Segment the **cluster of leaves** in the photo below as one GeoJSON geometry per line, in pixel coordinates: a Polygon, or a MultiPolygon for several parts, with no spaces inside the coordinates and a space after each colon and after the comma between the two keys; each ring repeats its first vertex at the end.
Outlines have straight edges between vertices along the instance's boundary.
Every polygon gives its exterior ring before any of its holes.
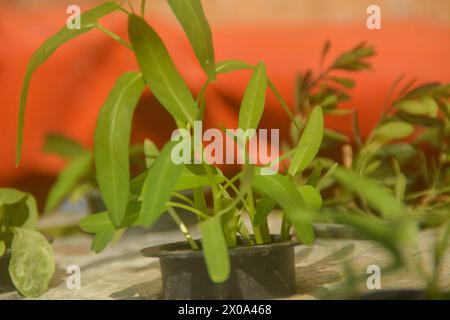
{"type": "MultiPolygon", "coordinates": [[[[353,113],[353,136],[347,136],[342,133],[326,129],[321,154],[330,154],[327,149],[342,148],[342,158],[330,158],[322,157],[316,160],[313,166],[329,167],[336,161],[359,176],[374,181],[390,190],[397,200],[407,205],[407,210],[422,217],[440,212],[447,212],[450,204],[449,190],[450,176],[450,84],[430,83],[414,86],[415,81],[411,81],[399,89],[396,98],[391,98],[404,77],[402,76],[395,80],[388,93],[381,117],[364,142],[360,135],[357,113],[352,110],[338,109],[336,105],[350,96],[334,86],[337,82],[349,90],[355,85],[350,78],[334,77],[332,72],[339,70],[359,70],[370,68],[370,64],[362,59],[372,56],[374,52],[371,47],[362,44],[339,56],[327,69],[314,79],[311,71],[299,76],[300,84],[297,88],[299,109],[295,117],[298,119],[310,113],[308,107],[313,101],[327,105],[327,101],[335,101],[336,103],[323,109],[325,114],[342,114],[353,113]]],[[[325,187],[331,191],[326,202],[335,207],[342,206],[348,209],[358,210],[378,216],[380,212],[368,206],[364,199],[355,199],[346,193],[336,189],[337,180],[330,176],[325,187]]],[[[292,128],[291,140],[296,142],[295,123],[292,128]]],[[[324,52],[328,51],[330,46],[327,42],[324,47],[324,52]]]]}
{"type": "MultiPolygon", "coordinates": [[[[305,104],[309,114],[308,121],[300,122],[300,113],[295,117],[268,76],[263,61],[255,66],[239,60],[215,61],[211,32],[199,0],[168,0],[169,5],[182,26],[207,77],[203,88],[195,98],[172,61],[162,39],[143,17],[129,12],[117,1],[105,3],[81,15],[82,28],[78,30],[63,29],[44,43],[32,57],[25,77],[19,114],[17,163],[20,159],[27,92],[33,72],[61,45],[80,34],[97,28],[129,48],[137,60],[140,71],[126,73],[117,80],[98,116],[94,141],[93,162],[95,166],[95,178],[107,210],[87,217],[79,223],[82,229],[95,235],[92,244],[92,249],[99,253],[112,240],[115,231],[138,225],[150,226],[165,212],[169,213],[178,225],[192,249],[203,251],[209,275],[217,283],[225,281],[231,272],[227,249],[237,246],[240,238],[247,246],[275,241],[269,232],[267,217],[276,207],[282,209],[283,219],[280,234],[281,240],[288,240],[293,227],[299,241],[308,245],[314,242],[313,220],[328,213],[317,213],[322,204],[321,190],[326,189],[331,178],[338,180],[350,194],[364,193],[366,201],[393,223],[384,224],[364,216],[337,213],[329,216],[333,220],[350,225],[382,242],[394,252],[397,243],[405,238],[404,207],[392,195],[377,184],[347,169],[332,165],[324,172],[318,167],[309,172],[324,137],[329,133],[323,128],[323,112],[338,112],[334,106],[345,97],[341,91],[327,86],[312,95],[309,89],[314,83],[305,76],[301,82],[300,105],[305,104]],[[131,179],[129,155],[133,112],[144,89],[147,85],[155,97],[170,114],[179,128],[192,132],[193,122],[202,119],[207,103],[203,90],[221,74],[248,69],[252,74],[241,103],[239,115],[239,129],[257,129],[264,111],[266,91],[270,89],[292,121],[296,136],[295,143],[277,161],[289,161],[289,169],[272,175],[262,175],[259,167],[246,162],[239,173],[228,179],[216,168],[205,162],[191,165],[176,164],[170,159],[176,141],[167,142],[154,159],[148,159],[144,172],[131,179]],[[130,44],[99,24],[98,19],[114,11],[121,11],[127,15],[130,44]],[[185,225],[176,213],[175,208],[184,208],[199,218],[202,241],[194,241],[185,225]],[[208,206],[204,188],[210,188],[212,195],[212,205],[208,206]],[[184,196],[180,190],[192,190],[193,200],[184,196]],[[250,225],[246,225],[243,218],[248,213],[250,225]],[[179,198],[183,203],[171,201],[172,197],[179,198]]],[[[373,54],[371,49],[362,45],[340,56],[329,70],[359,70],[367,67],[364,58],[373,54]]],[[[334,82],[345,87],[352,87],[352,80],[335,78],[334,82]]],[[[91,154],[80,152],[85,159],[81,169],[90,166],[91,154]]],[[[248,140],[238,142],[246,147],[248,140]]],[[[78,156],[70,161],[77,163],[78,156]]]]}
{"type": "MultiPolygon", "coordinates": [[[[95,167],[95,180],[101,192],[107,211],[84,218],[80,223],[82,230],[95,234],[92,244],[92,250],[101,252],[112,238],[116,230],[138,225],[151,226],[164,212],[168,212],[179,226],[193,250],[202,249],[211,279],[216,282],[223,282],[229,277],[230,269],[227,248],[237,246],[239,236],[248,244],[260,244],[272,241],[268,227],[267,216],[275,206],[280,206],[285,213],[283,239],[289,238],[290,224],[297,230],[297,236],[303,243],[311,244],[314,239],[311,217],[308,213],[309,203],[316,207],[320,196],[311,185],[298,187],[292,177],[303,170],[313,159],[319,148],[322,136],[323,121],[321,108],[317,108],[303,134],[303,141],[295,154],[295,172],[290,176],[279,174],[268,176],[261,175],[258,167],[246,163],[240,173],[229,180],[216,168],[204,162],[197,165],[179,165],[170,160],[175,141],[171,141],[162,148],[155,159],[147,159],[147,169],[135,178],[130,177],[129,151],[133,112],[144,89],[147,85],[164,108],[170,113],[178,127],[191,131],[194,120],[202,120],[202,110],[206,105],[203,89],[195,99],[173,63],[163,41],[143,17],[126,11],[118,2],[108,2],[81,15],[82,31],[62,30],[43,44],[33,56],[30,62],[23,88],[19,121],[19,134],[17,158],[19,162],[22,139],[23,117],[29,83],[32,74],[38,66],[47,60],[56,48],[75,36],[99,26],[97,19],[111,12],[120,10],[128,15],[128,29],[130,44],[114,35],[111,35],[132,50],[140,68],[140,72],[129,72],[119,78],[110,93],[98,116],[94,142],[93,160],[95,167]],[[202,238],[201,243],[194,241],[174,209],[180,207],[198,216],[202,238]],[[212,208],[208,207],[204,189],[210,187],[212,194],[212,208]],[[252,233],[243,222],[243,213],[250,215],[252,233]],[[187,198],[181,194],[180,190],[193,190],[194,200],[187,198]],[[180,198],[184,203],[170,201],[172,197],[180,198]]],[[[257,128],[263,113],[267,87],[276,94],[285,110],[289,110],[266,73],[264,62],[254,66],[241,61],[231,60],[215,63],[211,32],[200,2],[196,0],[191,1],[169,0],[169,4],[182,26],[207,77],[204,88],[220,74],[246,69],[252,72],[241,106],[239,117],[239,128],[244,130],[257,128]]],[[[91,167],[92,155],[76,146],[76,156],[71,158],[67,176],[63,173],[52,191],[47,209],[53,207],[73,186],[73,175],[79,176],[91,167]]]]}
{"type": "MultiPolygon", "coordinates": [[[[51,246],[43,235],[36,230],[38,217],[37,209],[35,200],[32,195],[13,189],[0,188],[0,259],[9,259],[9,270],[1,270],[1,272],[8,272],[13,283],[19,292],[28,297],[37,297],[46,291],[55,269],[53,253],[51,246]]],[[[2,278],[7,277],[3,273],[2,278]]]]}
{"type": "MultiPolygon", "coordinates": [[[[375,221],[390,220],[404,211],[407,219],[422,226],[438,226],[444,224],[450,225],[450,148],[450,85],[435,82],[415,86],[415,80],[408,82],[400,88],[404,75],[395,80],[388,92],[380,119],[365,141],[361,138],[357,112],[337,108],[339,102],[347,100],[349,96],[348,90],[354,87],[354,81],[349,78],[335,77],[335,72],[364,70],[370,68],[370,64],[365,60],[374,54],[374,50],[369,46],[362,44],[349,51],[342,54],[324,71],[319,71],[318,76],[314,78],[312,70],[298,76],[296,123],[292,123],[291,138],[293,142],[299,140],[294,127],[301,123],[301,119],[311,113],[309,108],[311,104],[318,103],[324,106],[324,113],[338,115],[353,112],[352,137],[326,128],[320,155],[312,164],[309,169],[312,174],[319,176],[324,168],[329,168],[339,163],[346,169],[338,169],[334,175],[325,174],[327,180],[322,183],[320,189],[324,195],[323,220],[334,220],[328,215],[344,214],[348,217],[355,214],[361,219],[369,217],[375,221]]],[[[382,243],[390,247],[398,233],[389,234],[385,224],[386,234],[374,235],[382,243]]],[[[448,236],[446,231],[442,242],[437,245],[436,252],[441,252],[447,245],[448,236]]],[[[365,235],[376,232],[375,224],[368,224],[365,235]]],[[[328,42],[324,45],[322,62],[331,45],[328,42]]],[[[441,254],[436,254],[436,261],[440,261],[441,254]]],[[[435,286],[435,281],[430,279],[431,287],[435,286]]],[[[431,279],[438,278],[434,274],[431,279]]]]}

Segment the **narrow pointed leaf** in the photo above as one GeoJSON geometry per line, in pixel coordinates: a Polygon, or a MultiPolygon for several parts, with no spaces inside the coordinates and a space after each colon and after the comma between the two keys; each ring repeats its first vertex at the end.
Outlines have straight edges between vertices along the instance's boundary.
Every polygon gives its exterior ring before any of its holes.
{"type": "Polygon", "coordinates": [[[371,180],[360,176],[354,172],[343,168],[337,168],[333,176],[338,180],[338,182],[351,192],[357,194],[366,200],[370,205],[381,213],[385,218],[392,219],[401,216],[404,212],[404,208],[402,204],[396,200],[393,194],[387,189],[371,180]]]}
{"type": "Polygon", "coordinates": [[[275,206],[276,202],[271,198],[267,196],[263,196],[257,204],[255,211],[254,222],[254,226],[259,226],[270,213],[272,211],[275,206]]]}
{"type": "Polygon", "coordinates": [[[219,74],[223,74],[235,71],[246,70],[250,70],[254,69],[254,66],[243,61],[237,60],[225,60],[216,64],[216,73],[219,74]]]}
{"type": "Polygon", "coordinates": [[[305,202],[307,208],[311,209],[312,210],[317,210],[321,208],[323,203],[322,196],[321,198],[320,192],[319,192],[313,187],[309,185],[302,185],[297,188],[305,202]]]}
{"type": "Polygon", "coordinates": [[[386,143],[393,140],[402,139],[407,137],[411,135],[414,131],[414,126],[408,123],[399,121],[395,121],[393,122],[389,122],[382,125],[375,130],[373,134],[373,139],[382,143],[386,143]]]}
{"type": "Polygon", "coordinates": [[[95,23],[102,17],[120,8],[120,4],[114,1],[111,1],[100,5],[82,14],[80,18],[81,22],[81,29],[69,29],[65,27],[43,43],[32,56],[28,64],[21,91],[17,135],[16,165],[20,163],[23,138],[23,131],[25,116],[25,110],[27,101],[28,91],[32,77],[35,71],[61,46],[72,39],[80,35],[89,31],[95,27],[95,23]]]}
{"type": "Polygon", "coordinates": [[[290,175],[295,175],[305,169],[311,162],[319,151],[323,136],[324,129],[323,118],[323,114],[322,109],[318,106],[313,109],[300,139],[297,146],[297,151],[294,155],[291,161],[288,171],[290,175]]]}
{"type": "Polygon", "coordinates": [[[175,188],[178,178],[182,172],[183,166],[174,163],[171,158],[172,149],[176,142],[170,142],[165,145],[160,154],[151,167],[144,182],[142,189],[142,214],[143,224],[146,226],[150,226],[157,221],[157,220],[164,211],[166,207],[166,202],[170,200],[171,194],[175,188]]]}
{"type": "Polygon", "coordinates": [[[183,122],[193,122],[196,118],[198,110],[194,99],[185,82],[174,65],[164,44],[159,36],[142,18],[135,15],[130,15],[128,23],[128,32],[137,60],[146,82],[149,86],[153,94],[174,118],[183,122]]]}
{"type": "Polygon", "coordinates": [[[80,155],[76,157],[72,160],[68,164],[59,175],[57,180],[50,189],[47,199],[44,211],[48,212],[56,208],[70,193],[77,185],[80,180],[91,170],[92,164],[92,155],[86,151],[85,153],[80,155]]]}
{"type": "Polygon", "coordinates": [[[310,214],[310,209],[308,209],[301,193],[297,189],[293,182],[287,177],[280,174],[274,175],[266,175],[268,176],[256,175],[253,177],[252,184],[256,191],[271,198],[281,206],[285,213],[296,229],[297,237],[302,243],[309,245],[313,243],[315,238],[312,223],[312,217],[310,214]]]}
{"type": "Polygon", "coordinates": [[[220,216],[215,216],[201,223],[200,227],[202,238],[202,247],[209,276],[214,283],[222,283],[228,279],[230,272],[230,265],[227,245],[223,233],[220,216]]]}
{"type": "Polygon", "coordinates": [[[203,69],[210,79],[215,79],[215,63],[214,50],[211,30],[202,7],[201,0],[167,0],[170,6],[184,30],[203,69]]]}
{"type": "Polygon", "coordinates": [[[102,252],[105,249],[109,242],[111,242],[113,238],[115,230],[114,228],[109,228],[104,230],[103,230],[96,233],[90,247],[91,251],[98,253],[102,252]]]}
{"type": "MultiPolygon", "coordinates": [[[[91,214],[80,220],[79,225],[82,230],[89,233],[96,233],[110,229],[114,229],[115,227],[110,218],[107,212],[100,212],[102,213],[91,214]]],[[[126,215],[120,228],[135,226],[141,223],[140,215],[141,209],[141,203],[137,201],[131,201],[128,203],[126,215]]]]}
{"type": "Polygon", "coordinates": [[[239,118],[239,128],[244,130],[257,128],[263,113],[264,109],[265,100],[267,84],[267,77],[264,63],[259,63],[255,69],[252,76],[249,81],[240,107],[239,118]]]}
{"type": "Polygon", "coordinates": [[[97,181],[106,207],[110,215],[111,219],[116,226],[120,225],[125,214],[129,193],[129,181],[130,177],[129,168],[129,159],[130,137],[133,113],[144,88],[144,84],[141,73],[127,73],[120,77],[117,81],[100,112],[97,122],[94,145],[94,155],[97,181]]]}
{"type": "Polygon", "coordinates": [[[67,159],[70,159],[80,155],[86,151],[81,144],[74,140],[68,137],[58,134],[48,134],[46,138],[43,148],[44,152],[58,155],[67,159]]]}

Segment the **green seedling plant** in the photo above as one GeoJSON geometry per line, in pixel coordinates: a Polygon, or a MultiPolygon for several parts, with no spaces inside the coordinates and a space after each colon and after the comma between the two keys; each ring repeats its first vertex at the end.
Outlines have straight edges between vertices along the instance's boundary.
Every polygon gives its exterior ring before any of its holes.
{"type": "MultiPolygon", "coordinates": [[[[13,189],[0,188],[0,257],[2,265],[6,265],[4,261],[9,261],[8,268],[9,275],[16,289],[25,296],[30,297],[37,297],[44,293],[47,289],[55,270],[55,266],[52,248],[47,240],[37,229],[38,214],[35,200],[32,195],[13,189]]],[[[7,279],[7,274],[1,274],[2,279],[7,279]]]]}
{"type": "MultiPolygon", "coordinates": [[[[320,157],[312,164],[319,178],[322,171],[337,162],[360,177],[369,179],[391,190],[397,200],[406,204],[410,213],[424,219],[426,215],[436,218],[441,212],[444,217],[449,205],[449,159],[450,85],[436,82],[415,85],[415,79],[398,88],[404,79],[404,74],[395,80],[388,91],[380,118],[365,141],[361,138],[358,121],[357,113],[347,109],[337,109],[338,103],[350,99],[349,91],[356,83],[348,77],[334,76],[333,72],[369,70],[370,64],[366,59],[374,55],[374,49],[364,43],[340,55],[323,72],[321,67],[316,78],[311,70],[299,75],[297,83],[297,112],[295,116],[300,125],[302,117],[310,113],[309,106],[315,101],[327,106],[324,110],[325,114],[345,115],[351,112],[353,116],[353,133],[351,137],[325,127],[324,134],[324,142],[321,147],[323,154],[337,145],[342,148],[341,158],[320,157]]],[[[328,188],[331,192],[325,201],[325,205],[355,210],[374,215],[380,215],[362,199],[358,199],[336,188],[336,180],[328,173],[326,181],[322,180],[319,189],[328,188]]],[[[330,48],[330,42],[324,44],[321,66],[330,48]]],[[[291,141],[299,140],[295,130],[291,130],[291,141]]]]}
{"type": "Polygon", "coordinates": [[[401,239],[414,238],[414,224],[422,227],[443,226],[440,239],[436,243],[434,255],[435,267],[431,275],[422,272],[426,280],[430,297],[437,296],[440,263],[448,243],[448,226],[450,207],[450,167],[449,163],[450,85],[435,82],[416,85],[416,79],[404,83],[404,74],[395,80],[388,91],[380,118],[365,140],[360,135],[357,112],[338,108],[339,103],[348,100],[355,83],[350,77],[343,77],[342,74],[370,69],[369,58],[375,54],[374,49],[364,43],[339,55],[327,68],[322,68],[331,45],[325,42],[316,77],[311,69],[298,75],[296,86],[296,108],[291,128],[291,146],[300,139],[296,128],[302,125],[303,119],[312,114],[310,106],[319,103],[326,115],[352,115],[353,134],[349,136],[328,128],[324,128],[324,138],[319,155],[310,165],[306,172],[310,174],[302,178],[322,193],[324,200],[320,220],[351,225],[365,236],[378,241],[392,252],[395,259],[394,268],[403,264],[401,254],[394,245],[401,239]],[[391,232],[397,223],[401,223],[403,231],[391,232]]]}
{"type": "MultiPolygon", "coordinates": [[[[267,217],[277,206],[283,211],[283,226],[280,232],[282,240],[289,240],[291,227],[295,228],[297,240],[309,246],[314,240],[312,224],[314,210],[321,205],[321,196],[312,186],[299,184],[295,177],[313,160],[322,140],[323,116],[320,106],[316,106],[301,135],[301,142],[293,151],[273,161],[282,161],[293,156],[293,175],[282,172],[266,175],[261,175],[261,170],[271,168],[273,163],[266,164],[264,168],[250,163],[247,158],[240,172],[230,179],[224,176],[219,169],[202,160],[199,164],[175,164],[170,157],[177,142],[171,141],[163,146],[155,159],[147,162],[148,169],[131,178],[129,158],[133,112],[143,91],[147,87],[172,117],[178,128],[192,132],[194,121],[201,120],[207,104],[205,89],[213,81],[218,81],[221,74],[248,69],[252,74],[242,101],[239,114],[239,129],[257,129],[264,110],[266,90],[271,90],[277,97],[283,110],[293,119],[291,111],[268,76],[263,61],[255,66],[239,60],[215,61],[211,31],[199,0],[169,0],[168,3],[186,33],[201,67],[205,71],[206,81],[202,89],[195,98],[172,61],[163,41],[144,18],[145,1],[139,16],[116,1],[104,3],[81,15],[81,29],[75,30],[62,29],[39,48],[30,60],[24,82],[20,106],[17,157],[17,164],[20,160],[27,93],[33,73],[47,60],[56,49],[68,41],[88,31],[99,30],[126,46],[138,62],[139,71],[125,73],[116,82],[99,114],[95,131],[93,155],[83,151],[71,161],[83,161],[81,173],[93,161],[95,168],[95,178],[107,210],[84,218],[80,223],[81,229],[95,235],[91,247],[96,253],[102,251],[111,240],[116,231],[135,226],[149,227],[165,212],[171,215],[186,238],[187,244],[194,250],[203,250],[207,267],[211,280],[217,283],[225,281],[230,273],[228,249],[241,245],[255,245],[279,241],[269,233],[267,217]],[[129,41],[122,39],[101,25],[98,20],[112,12],[121,12],[127,16],[129,41]],[[189,231],[177,214],[176,208],[187,210],[198,216],[202,241],[194,240],[189,231]],[[192,190],[193,200],[182,195],[181,190],[192,190]],[[205,188],[211,190],[212,204],[208,205],[205,188]],[[244,214],[249,216],[250,227],[244,223],[244,214]],[[184,203],[170,201],[174,197],[181,199],[184,203]]],[[[246,148],[249,139],[237,139],[236,143],[246,148]]],[[[52,204],[59,202],[53,199],[52,204]]]]}

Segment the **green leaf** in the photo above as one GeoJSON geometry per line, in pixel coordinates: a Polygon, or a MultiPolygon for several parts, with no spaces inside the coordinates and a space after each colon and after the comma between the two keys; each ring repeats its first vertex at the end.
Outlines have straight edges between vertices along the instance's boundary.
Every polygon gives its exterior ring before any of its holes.
{"type": "Polygon", "coordinates": [[[309,185],[302,185],[297,188],[305,202],[307,208],[311,209],[312,210],[317,210],[321,208],[323,204],[323,201],[321,196],[319,192],[313,187],[309,185]]]}
{"type": "Polygon", "coordinates": [[[411,135],[414,131],[414,126],[408,123],[399,121],[392,121],[394,122],[389,122],[382,125],[376,129],[373,133],[373,139],[382,143],[386,143],[393,140],[403,139],[411,135]]]}
{"type": "Polygon", "coordinates": [[[127,73],[120,77],[113,88],[100,112],[97,122],[95,134],[94,149],[94,156],[96,171],[96,176],[102,196],[111,219],[117,227],[120,225],[125,214],[129,193],[129,181],[130,177],[129,168],[129,160],[130,138],[133,113],[144,88],[142,75],[138,73],[127,73]]]}
{"type": "Polygon", "coordinates": [[[105,249],[109,242],[111,242],[114,236],[115,229],[114,228],[110,228],[108,229],[102,230],[95,234],[93,241],[92,241],[90,249],[96,253],[100,253],[101,252],[105,249]]]}
{"type": "MultiPolygon", "coordinates": [[[[226,60],[216,64],[216,74],[221,74],[230,72],[234,71],[245,70],[250,70],[255,69],[255,67],[243,61],[237,60],[226,60]]],[[[277,100],[278,100],[284,110],[290,119],[295,125],[295,119],[286,102],[282,97],[276,87],[274,83],[268,78],[267,84],[277,100]]],[[[296,129],[300,130],[299,128],[296,129]]]]}
{"type": "Polygon", "coordinates": [[[381,164],[382,164],[380,160],[374,160],[374,161],[368,164],[365,168],[363,172],[363,175],[368,176],[373,173],[380,168],[381,164]]]}
{"type": "Polygon", "coordinates": [[[261,61],[256,67],[249,81],[240,107],[239,118],[239,122],[238,126],[245,131],[245,130],[257,128],[263,113],[264,109],[265,100],[267,84],[267,78],[265,66],[261,61]]]}
{"type": "Polygon", "coordinates": [[[202,237],[202,247],[209,276],[214,283],[221,283],[227,280],[230,274],[230,264],[227,246],[223,233],[220,216],[216,216],[206,220],[200,224],[200,228],[202,237]]]}
{"type": "Polygon", "coordinates": [[[296,229],[297,237],[304,244],[309,245],[314,242],[314,233],[312,225],[312,217],[304,199],[301,193],[297,189],[293,182],[288,177],[278,174],[265,176],[257,175],[253,176],[252,184],[256,191],[271,198],[281,206],[285,213],[296,229]]]}
{"type": "MultiPolygon", "coordinates": [[[[211,185],[211,181],[207,176],[203,174],[201,175],[192,173],[190,170],[183,168],[182,172],[178,178],[174,191],[186,190],[190,189],[207,187],[211,185]]],[[[216,175],[216,180],[218,183],[223,182],[224,178],[216,175]]]]}
{"type": "MultiPolygon", "coordinates": [[[[211,182],[207,175],[203,173],[194,173],[190,170],[183,166],[182,172],[178,178],[176,185],[173,191],[178,191],[199,188],[207,187],[211,185],[211,182]]],[[[144,172],[132,180],[130,184],[130,193],[136,195],[141,194],[143,185],[146,178],[148,174],[148,170],[144,172]]],[[[216,174],[215,177],[216,182],[220,183],[224,181],[224,177],[220,174],[216,174]]]]}
{"type": "Polygon", "coordinates": [[[144,142],[144,147],[145,163],[147,168],[150,168],[156,158],[159,154],[159,151],[155,144],[150,140],[149,139],[145,139],[144,142]]]}
{"type": "Polygon", "coordinates": [[[82,178],[85,178],[92,168],[92,156],[89,152],[84,152],[84,153],[74,158],[69,163],[62,171],[59,175],[57,180],[52,186],[49,192],[45,206],[45,212],[48,212],[54,209],[75,189],[82,178]]]}
{"type": "Polygon", "coordinates": [[[317,190],[320,192],[330,178],[333,177],[333,176],[335,172],[338,167],[338,163],[333,163],[335,164],[331,165],[327,172],[324,175],[321,179],[317,182],[316,189],[317,190]]]}
{"type": "Polygon", "coordinates": [[[424,97],[419,100],[404,100],[395,105],[400,110],[409,114],[416,115],[420,115],[436,117],[438,109],[438,105],[436,103],[432,98],[428,97],[424,97]]]}
{"type": "Polygon", "coordinates": [[[314,108],[310,115],[307,123],[297,146],[297,151],[294,155],[290,164],[288,171],[290,175],[295,175],[300,172],[307,168],[316,155],[320,148],[323,136],[324,129],[323,120],[323,115],[322,110],[319,106],[314,108]]]}
{"type": "Polygon", "coordinates": [[[81,144],[74,140],[70,138],[60,134],[49,134],[46,136],[43,148],[43,151],[47,153],[54,154],[58,155],[67,159],[70,159],[80,155],[86,151],[81,144]]]}
{"type": "Polygon", "coordinates": [[[215,63],[214,50],[211,30],[203,10],[202,5],[200,0],[191,0],[187,1],[183,0],[167,0],[170,6],[184,30],[204,71],[212,81],[215,79],[215,63]]]}
{"type": "Polygon", "coordinates": [[[142,18],[135,15],[130,15],[128,22],[128,29],[130,40],[134,50],[138,63],[146,81],[155,97],[167,110],[174,118],[180,121],[192,123],[196,118],[198,110],[194,99],[185,82],[177,70],[170,57],[164,44],[158,35],[142,18]]]}
{"type": "Polygon", "coordinates": [[[229,208],[228,211],[220,215],[223,228],[224,237],[228,247],[231,248],[236,247],[237,241],[238,223],[240,215],[234,204],[234,201],[230,198],[226,198],[221,200],[222,208],[229,208]]]}
{"type": "Polygon", "coordinates": [[[371,180],[360,176],[354,172],[343,168],[337,168],[334,174],[339,183],[351,192],[357,194],[364,199],[374,208],[382,214],[385,218],[392,219],[400,217],[404,212],[405,210],[402,204],[397,201],[392,193],[387,189],[371,180]]]}
{"type": "Polygon", "coordinates": [[[237,60],[225,60],[216,64],[216,73],[219,74],[223,74],[236,71],[245,70],[253,70],[254,66],[250,64],[243,61],[237,60]]]}
{"type": "Polygon", "coordinates": [[[255,226],[259,226],[264,220],[272,211],[276,204],[276,202],[271,198],[267,196],[262,196],[258,203],[257,203],[255,211],[254,220],[253,222],[255,226]]]}
{"type": "Polygon", "coordinates": [[[28,92],[32,76],[37,69],[62,45],[74,38],[93,29],[98,19],[120,8],[120,4],[114,1],[111,1],[100,5],[80,15],[81,23],[81,29],[68,29],[65,25],[60,31],[44,42],[44,44],[34,53],[29,62],[27,68],[21,91],[17,135],[16,166],[20,163],[23,140],[23,131],[25,114],[28,92]]]}
{"type": "Polygon", "coordinates": [[[53,253],[51,246],[47,241],[43,235],[36,231],[26,229],[14,228],[14,235],[11,247],[11,260],[9,266],[9,271],[13,284],[22,295],[29,297],[37,297],[44,293],[47,289],[55,270],[55,265],[53,253]]]}
{"type": "MultiPolygon", "coordinates": [[[[80,220],[79,225],[82,230],[89,233],[95,233],[109,229],[115,227],[110,218],[107,212],[100,212],[102,213],[92,214],[87,216],[80,220]]],[[[125,217],[121,226],[121,228],[129,227],[139,225],[141,222],[140,211],[141,213],[141,203],[137,201],[129,201],[125,217]]]]}
{"type": "Polygon", "coordinates": [[[150,226],[157,221],[157,220],[164,211],[166,207],[166,202],[170,200],[172,191],[174,191],[178,178],[182,172],[183,166],[174,163],[171,158],[172,148],[178,142],[172,141],[165,145],[160,154],[150,169],[142,187],[142,210],[143,224],[146,226],[150,226]]]}
{"type": "Polygon", "coordinates": [[[335,77],[331,77],[331,80],[343,86],[348,89],[352,89],[355,85],[355,82],[352,80],[347,78],[335,77]]]}
{"type": "Polygon", "coordinates": [[[0,206],[13,204],[19,202],[27,196],[27,194],[18,190],[10,188],[0,188],[0,206]]]}
{"type": "Polygon", "coordinates": [[[397,247],[397,233],[399,231],[395,229],[393,225],[390,225],[378,219],[371,216],[365,216],[358,214],[349,214],[333,213],[332,219],[338,223],[347,225],[352,227],[359,233],[363,235],[367,238],[378,242],[388,249],[394,256],[397,260],[397,264],[400,259],[401,255],[397,247]]]}
{"type": "Polygon", "coordinates": [[[346,143],[350,142],[350,138],[346,135],[342,133],[331,129],[325,128],[324,129],[324,139],[327,139],[342,143],[346,143]]]}
{"type": "Polygon", "coordinates": [[[38,214],[36,202],[35,198],[31,194],[27,194],[25,198],[23,198],[18,202],[13,203],[9,204],[3,206],[4,215],[4,219],[3,224],[7,229],[17,227],[24,229],[32,229],[36,228],[37,223],[38,219],[38,214]]]}
{"type": "MultiPolygon", "coordinates": [[[[86,232],[95,234],[94,238],[91,245],[91,250],[97,253],[102,252],[109,242],[113,241],[115,233],[123,229],[117,230],[106,211],[98,214],[92,214],[80,220],[79,225],[82,230],[86,232]]],[[[122,224],[119,228],[124,228],[141,225],[142,221],[140,213],[141,209],[141,203],[133,200],[128,203],[127,211],[122,224]]]]}

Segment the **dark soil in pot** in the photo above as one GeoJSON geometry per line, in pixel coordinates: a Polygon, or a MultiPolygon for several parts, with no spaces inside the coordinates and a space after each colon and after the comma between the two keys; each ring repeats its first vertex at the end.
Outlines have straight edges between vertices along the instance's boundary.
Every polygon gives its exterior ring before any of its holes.
{"type": "MultiPolygon", "coordinates": [[[[147,257],[158,257],[160,261],[162,279],[165,299],[190,299],[194,300],[209,299],[266,299],[286,297],[295,293],[295,246],[299,244],[295,240],[261,245],[246,246],[242,244],[235,248],[229,250],[231,273],[229,279],[224,283],[216,284],[211,281],[207,272],[202,251],[192,251],[185,242],[176,243],[142,249],[141,253],[147,257]]],[[[201,247],[201,241],[197,242],[201,247]]],[[[273,237],[275,241],[279,238],[273,237]]]]}

